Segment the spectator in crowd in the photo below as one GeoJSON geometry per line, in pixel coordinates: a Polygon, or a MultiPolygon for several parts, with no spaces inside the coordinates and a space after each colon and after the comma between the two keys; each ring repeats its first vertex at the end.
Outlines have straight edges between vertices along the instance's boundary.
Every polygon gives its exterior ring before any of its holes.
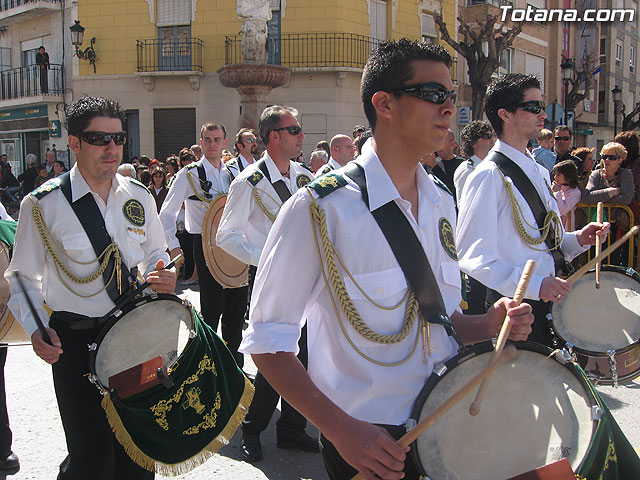
{"type": "Polygon", "coordinates": [[[47,150],[45,157],[47,171],[52,174],[54,173],[53,167],[56,160],[56,153],[52,150],[47,150]]]}
{"type": "Polygon", "coordinates": [[[58,176],[66,172],[67,171],[64,162],[57,160],[54,163],[54,176],[58,176]]]}
{"type": "Polygon", "coordinates": [[[327,163],[329,159],[327,154],[324,149],[316,149],[311,153],[310,160],[310,168],[314,174],[327,163]]]}
{"type": "Polygon", "coordinates": [[[568,126],[562,125],[555,128],[554,133],[554,152],[557,154],[556,163],[566,160],[571,160],[575,163],[578,170],[578,176],[583,175],[583,166],[581,160],[577,157],[573,156],[570,151],[572,147],[572,134],[568,126]]]}
{"type": "Polygon", "coordinates": [[[615,142],[620,143],[627,151],[627,157],[622,163],[621,168],[625,168],[630,170],[632,174],[635,188],[635,200],[640,200],[640,163],[639,140],[637,135],[632,131],[624,131],[615,136],[615,142]]]}
{"type": "Polygon", "coordinates": [[[179,168],[178,163],[178,156],[170,156],[167,160],[165,167],[166,169],[167,187],[169,187],[174,176],[178,172],[179,168]]]}
{"type": "Polygon", "coordinates": [[[438,178],[441,182],[446,184],[445,180],[447,179],[442,160],[434,153],[426,155],[422,158],[420,162],[428,173],[433,175],[438,178]]]}
{"type": "Polygon", "coordinates": [[[553,181],[552,190],[557,202],[561,217],[562,223],[566,231],[571,231],[575,230],[575,218],[574,211],[581,198],[581,192],[578,187],[578,181],[577,168],[572,160],[565,160],[555,165],[553,169],[553,181]]]}
{"type": "Polygon", "coordinates": [[[37,65],[39,66],[39,73],[40,81],[41,93],[46,94],[48,93],[48,72],[50,67],[50,63],[49,56],[44,46],[40,46],[38,49],[35,60],[37,65]]]}
{"type": "Polygon", "coordinates": [[[144,171],[148,171],[148,167],[142,164],[136,168],[136,174],[138,181],[142,181],[141,176],[142,178],[142,174],[144,171]]]}
{"type": "Polygon", "coordinates": [[[139,172],[139,181],[144,185],[149,188],[150,188],[152,179],[151,174],[148,169],[144,169],[139,172]]]}
{"type": "Polygon", "coordinates": [[[53,176],[47,170],[46,165],[38,165],[36,168],[38,175],[35,180],[34,183],[34,189],[38,187],[50,179],[53,176]]]}
{"type": "Polygon", "coordinates": [[[331,157],[331,151],[330,146],[328,142],[323,140],[318,142],[315,147],[315,150],[321,149],[325,151],[329,157],[330,155],[331,157]]]}
{"type": "Polygon", "coordinates": [[[151,159],[147,156],[143,155],[138,158],[138,160],[140,165],[148,168],[151,162],[151,159]]]}
{"type": "Polygon", "coordinates": [[[30,153],[26,155],[26,159],[28,167],[23,173],[18,176],[19,183],[21,182],[23,190],[26,193],[31,192],[35,187],[35,181],[38,176],[38,173],[36,167],[37,157],[34,153],[30,153]]]}
{"type": "Polygon", "coordinates": [[[371,130],[367,130],[359,135],[354,141],[356,145],[357,149],[357,156],[361,155],[362,149],[362,148],[368,139],[372,137],[372,133],[371,130]]]}
{"type": "Polygon", "coordinates": [[[136,179],[137,175],[136,174],[136,169],[132,164],[126,163],[121,165],[117,168],[117,173],[123,176],[128,176],[132,178],[136,179]]]}
{"type": "Polygon", "coordinates": [[[156,167],[153,171],[151,175],[152,181],[150,188],[151,193],[156,203],[157,208],[157,212],[159,213],[163,203],[168,191],[166,184],[166,171],[161,167],[156,167]]]}
{"type": "Polygon", "coordinates": [[[200,145],[199,144],[195,144],[190,147],[191,152],[195,155],[196,159],[195,161],[199,160],[202,156],[202,150],[200,145]]]}
{"type": "Polygon", "coordinates": [[[578,157],[582,161],[583,167],[583,174],[578,176],[578,187],[582,193],[584,190],[588,182],[589,177],[594,166],[594,149],[586,147],[580,147],[572,151],[572,155],[578,157]]]}
{"type": "Polygon", "coordinates": [[[442,149],[436,152],[441,162],[440,166],[443,170],[445,175],[441,179],[449,189],[455,197],[456,193],[453,177],[456,169],[464,160],[462,157],[456,156],[455,152],[457,145],[454,133],[450,130],[449,131],[445,143],[442,149]]]}
{"type": "Polygon", "coordinates": [[[221,160],[224,163],[228,162],[230,160],[235,157],[231,151],[225,149],[222,153],[221,160]]]}
{"type": "Polygon", "coordinates": [[[0,188],[6,188],[5,193],[9,200],[15,202],[19,201],[16,195],[20,188],[20,183],[17,178],[13,174],[11,164],[9,163],[7,154],[2,154],[0,157],[0,169],[1,173],[0,184],[0,188]]]}
{"type": "Polygon", "coordinates": [[[180,169],[199,159],[193,151],[193,147],[189,148],[184,147],[179,153],[178,158],[178,164],[180,169]]]}
{"type": "Polygon", "coordinates": [[[357,149],[352,139],[346,135],[338,134],[331,139],[330,146],[330,157],[326,165],[321,168],[316,174],[317,177],[325,174],[332,170],[338,169],[346,165],[350,161],[354,159],[357,149]]]}
{"type": "Polygon", "coordinates": [[[547,129],[542,129],[537,139],[539,144],[537,148],[533,149],[532,154],[537,163],[543,166],[551,173],[556,162],[557,157],[556,153],[552,150],[554,145],[554,135],[552,131],[547,129]]]}
{"type": "Polygon", "coordinates": [[[358,125],[354,127],[352,134],[355,143],[360,136],[364,133],[368,131],[371,132],[369,131],[371,130],[366,127],[361,125],[358,125]]]}

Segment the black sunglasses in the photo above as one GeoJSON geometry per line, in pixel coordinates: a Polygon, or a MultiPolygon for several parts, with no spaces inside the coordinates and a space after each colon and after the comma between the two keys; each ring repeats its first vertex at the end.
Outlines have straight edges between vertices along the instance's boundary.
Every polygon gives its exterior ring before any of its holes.
{"type": "Polygon", "coordinates": [[[272,130],[277,132],[279,131],[286,130],[292,135],[298,135],[302,132],[302,128],[299,126],[289,126],[285,127],[282,127],[272,130]]]}
{"type": "Polygon", "coordinates": [[[126,132],[123,131],[110,133],[106,132],[96,132],[86,131],[88,132],[83,132],[77,135],[79,138],[89,144],[96,146],[105,146],[109,144],[113,140],[116,145],[122,145],[126,142],[127,136],[126,132]]]}
{"type": "Polygon", "coordinates": [[[250,144],[251,144],[256,142],[256,139],[254,138],[248,138],[243,141],[250,144]]]}
{"type": "Polygon", "coordinates": [[[532,101],[529,101],[518,104],[517,108],[528,112],[534,114],[538,114],[546,108],[545,104],[541,101],[536,100],[532,101]]]}
{"type": "Polygon", "coordinates": [[[558,136],[554,137],[556,141],[567,141],[572,137],[568,136],[558,136]]]}
{"type": "Polygon", "coordinates": [[[389,92],[398,92],[410,96],[435,104],[443,104],[447,98],[451,98],[452,103],[456,103],[457,93],[454,91],[449,91],[442,84],[431,82],[403,86],[391,89],[389,92]]]}
{"type": "Polygon", "coordinates": [[[602,160],[617,160],[618,156],[614,154],[604,154],[600,156],[602,160]]]}

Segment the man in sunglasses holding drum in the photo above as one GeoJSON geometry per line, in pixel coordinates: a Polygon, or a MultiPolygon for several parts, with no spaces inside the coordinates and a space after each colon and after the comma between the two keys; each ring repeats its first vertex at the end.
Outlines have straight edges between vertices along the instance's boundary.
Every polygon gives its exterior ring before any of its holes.
{"type": "Polygon", "coordinates": [[[101,327],[98,320],[113,308],[117,300],[129,291],[138,268],[154,290],[161,293],[174,293],[175,272],[162,269],[168,260],[162,226],[157,215],[153,198],[147,189],[136,181],[116,174],[126,140],[124,111],[117,102],[87,95],[67,108],[68,140],[77,162],[70,171],[42,185],[22,201],[13,257],[6,274],[11,287],[9,307],[31,337],[35,353],[52,366],[55,389],[69,453],[60,466],[58,479],[152,479],[154,474],[141,468],[131,460],[114,437],[101,406],[101,393],[88,381],[89,357],[87,346],[95,341],[101,327]],[[46,343],[31,313],[25,293],[29,296],[51,339],[51,344],[46,343]],[[13,272],[20,272],[27,292],[20,289],[13,272]],[[43,306],[44,301],[53,312],[50,319],[43,306]]]}
{"type": "Polygon", "coordinates": [[[258,266],[248,326],[240,350],[251,354],[260,371],[277,391],[320,429],[324,465],[331,479],[346,479],[361,471],[366,479],[419,478],[415,461],[395,442],[403,433],[420,390],[436,365],[455,356],[459,343],[475,343],[495,336],[508,311],[512,324],[511,339],[526,340],[532,320],[528,304],[514,308],[508,299],[499,300],[486,315],[464,316],[459,310],[461,295],[454,234],[456,219],[454,198],[419,165],[421,158],[443,147],[456,107],[450,73],[451,57],[442,47],[404,40],[383,43],[369,58],[361,82],[362,103],[374,135],[364,146],[361,155],[344,167],[314,180],[308,187],[300,190],[283,206],[269,234],[258,266]],[[309,359],[308,373],[296,357],[297,345],[305,319],[308,330],[309,359]]]}
{"type": "Polygon", "coordinates": [[[532,304],[536,320],[529,340],[549,346],[553,345],[553,337],[548,326],[549,302],[560,303],[569,292],[570,284],[560,277],[570,273],[569,261],[595,243],[596,234],[606,236],[609,229],[608,224],[591,223],[578,232],[565,232],[561,223],[558,207],[548,182],[548,171],[536,162],[526,149],[527,141],[537,137],[544,126],[546,114],[539,81],[534,75],[508,74],[497,79],[488,87],[485,102],[485,111],[498,139],[488,156],[468,177],[459,204],[457,243],[460,254],[459,261],[462,270],[488,287],[487,304],[491,304],[502,295],[513,295],[526,261],[530,259],[536,260],[536,269],[524,297],[532,304]]]}

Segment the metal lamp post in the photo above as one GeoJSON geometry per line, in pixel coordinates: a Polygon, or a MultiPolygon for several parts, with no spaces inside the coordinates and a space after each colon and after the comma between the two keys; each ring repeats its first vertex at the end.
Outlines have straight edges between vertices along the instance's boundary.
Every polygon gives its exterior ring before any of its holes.
{"type": "Polygon", "coordinates": [[[614,138],[617,134],[618,120],[618,107],[621,100],[621,96],[622,90],[617,84],[611,91],[613,97],[614,109],[614,138]]]}
{"type": "Polygon", "coordinates": [[[562,77],[564,84],[564,124],[567,125],[568,123],[568,96],[569,84],[572,78],[574,66],[574,63],[568,58],[566,58],[561,65],[562,77]]]}

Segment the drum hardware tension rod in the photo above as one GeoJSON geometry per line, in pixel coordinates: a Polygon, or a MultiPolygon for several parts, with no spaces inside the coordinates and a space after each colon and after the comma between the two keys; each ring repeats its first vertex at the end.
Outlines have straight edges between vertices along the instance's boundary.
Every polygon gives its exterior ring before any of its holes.
{"type": "Polygon", "coordinates": [[[30,298],[22,281],[21,275],[18,271],[14,271],[13,275],[16,279],[18,283],[19,287],[26,299],[31,313],[37,325],[38,330],[41,334],[42,339],[49,345],[53,346],[51,339],[30,298]]]}
{"type": "Polygon", "coordinates": [[[586,273],[597,264],[601,262],[623,244],[632,236],[637,234],[640,230],[640,226],[635,226],[618,240],[603,251],[578,270],[566,280],[568,283],[573,284],[586,273]]]}
{"type": "MultiPolygon", "coordinates": [[[[596,289],[600,289],[600,278],[601,262],[597,262],[595,269],[595,285],[596,289]]],[[[597,207],[597,222],[602,223],[603,221],[603,202],[598,202],[597,207]]],[[[597,257],[600,255],[602,247],[602,240],[600,236],[596,236],[595,251],[595,256],[597,257]]]]}
{"type": "MultiPolygon", "coordinates": [[[[397,443],[402,447],[408,446],[413,442],[438,420],[482,382],[486,378],[494,373],[495,370],[507,361],[515,358],[517,351],[513,345],[507,345],[503,353],[496,362],[492,363],[476,377],[463,386],[440,406],[429,415],[417,424],[412,430],[408,432],[399,439],[397,443]]],[[[364,476],[359,473],[351,479],[353,480],[364,480],[364,476]]]]}
{"type": "MultiPolygon", "coordinates": [[[[536,262],[529,259],[526,263],[520,279],[517,286],[513,299],[517,306],[521,304],[523,300],[531,278],[535,270],[536,262]]],[[[490,364],[495,363],[500,356],[511,330],[511,324],[508,315],[506,315],[501,328],[496,346],[490,362],[490,364]]],[[[491,377],[487,376],[482,382],[474,399],[469,408],[470,415],[475,416],[479,413],[481,407],[481,403],[487,388],[491,377]]]]}

